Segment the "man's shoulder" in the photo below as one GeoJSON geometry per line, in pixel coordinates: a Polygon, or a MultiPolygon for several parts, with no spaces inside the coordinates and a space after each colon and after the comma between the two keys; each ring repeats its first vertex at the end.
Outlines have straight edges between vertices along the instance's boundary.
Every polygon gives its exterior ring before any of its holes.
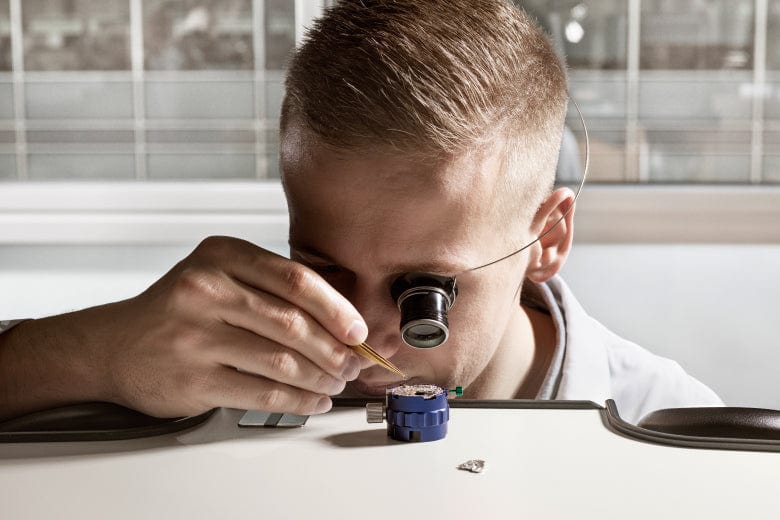
{"type": "Polygon", "coordinates": [[[610,387],[619,410],[622,402],[626,408],[630,406],[635,408],[634,419],[638,420],[647,413],[656,409],[697,406],[722,406],[723,402],[711,389],[689,374],[675,361],[655,354],[631,342],[611,333],[613,338],[605,343],[610,373],[610,387]]]}
{"type": "Polygon", "coordinates": [[[567,334],[566,360],[563,367],[561,391],[566,395],[559,394],[558,398],[579,399],[578,394],[589,395],[588,399],[602,403],[607,398],[615,399],[622,416],[630,421],[635,421],[651,411],[662,408],[693,406],[719,406],[723,403],[712,390],[690,375],[675,361],[656,355],[635,343],[621,337],[586,313],[562,279],[557,277],[549,283],[565,315],[567,334]]]}

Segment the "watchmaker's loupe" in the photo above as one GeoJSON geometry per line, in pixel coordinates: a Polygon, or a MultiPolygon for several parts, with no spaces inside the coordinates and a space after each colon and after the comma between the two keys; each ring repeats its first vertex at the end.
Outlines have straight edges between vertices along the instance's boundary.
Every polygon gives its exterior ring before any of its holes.
{"type": "Polygon", "coordinates": [[[456,281],[454,277],[448,277],[425,273],[408,273],[396,278],[391,287],[391,294],[401,313],[400,331],[403,340],[407,345],[418,348],[431,348],[443,344],[449,336],[448,321],[448,312],[454,303],[457,293],[456,281]]]}

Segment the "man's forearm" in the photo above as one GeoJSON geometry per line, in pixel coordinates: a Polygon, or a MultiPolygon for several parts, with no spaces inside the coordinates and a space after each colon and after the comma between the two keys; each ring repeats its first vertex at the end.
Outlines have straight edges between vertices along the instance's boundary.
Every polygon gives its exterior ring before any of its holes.
{"type": "Polygon", "coordinates": [[[68,314],[23,322],[0,335],[0,421],[44,409],[72,403],[108,399],[110,394],[107,384],[109,380],[99,346],[101,316],[105,309],[98,307],[68,314]],[[96,331],[90,329],[97,325],[96,331]]]}

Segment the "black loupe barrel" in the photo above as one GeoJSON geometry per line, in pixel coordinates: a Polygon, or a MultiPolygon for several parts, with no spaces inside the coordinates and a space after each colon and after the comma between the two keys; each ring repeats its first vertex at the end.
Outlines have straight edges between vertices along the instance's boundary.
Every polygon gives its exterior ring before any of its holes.
{"type": "Polygon", "coordinates": [[[391,288],[392,297],[397,304],[401,313],[400,331],[403,341],[410,346],[418,348],[431,348],[443,344],[449,336],[448,321],[448,312],[455,300],[457,289],[454,278],[446,277],[424,273],[409,273],[396,279],[391,288]]]}

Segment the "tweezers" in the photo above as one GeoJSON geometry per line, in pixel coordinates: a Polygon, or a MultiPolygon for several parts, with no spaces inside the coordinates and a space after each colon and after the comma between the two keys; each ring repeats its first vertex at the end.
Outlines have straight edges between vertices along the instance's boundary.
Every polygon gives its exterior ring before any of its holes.
{"type": "Polygon", "coordinates": [[[388,370],[406,379],[406,375],[401,370],[388,360],[382,356],[366,343],[364,342],[357,345],[349,346],[354,352],[363,357],[378,364],[388,370]]]}

